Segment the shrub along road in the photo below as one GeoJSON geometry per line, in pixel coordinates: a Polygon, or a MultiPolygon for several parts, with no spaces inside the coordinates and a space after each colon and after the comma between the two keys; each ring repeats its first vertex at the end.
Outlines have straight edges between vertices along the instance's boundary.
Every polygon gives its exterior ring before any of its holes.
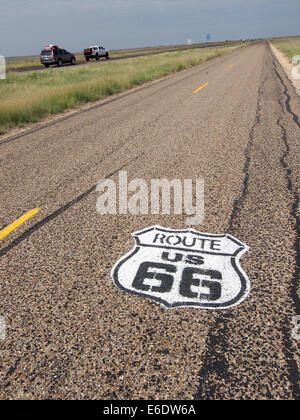
{"type": "Polygon", "coordinates": [[[262,42],[184,71],[124,95],[91,110],[7,140],[1,144],[1,173],[0,232],[30,210],[27,221],[21,220],[19,227],[3,234],[0,253],[1,281],[0,314],[5,317],[7,329],[5,340],[1,340],[1,398],[217,399],[250,398],[299,399],[300,342],[292,337],[293,317],[300,314],[299,297],[299,129],[300,102],[267,43],[262,42]],[[236,307],[218,311],[189,308],[166,309],[154,301],[121,290],[114,285],[110,275],[111,267],[134,246],[130,233],[155,225],[185,230],[185,215],[99,215],[96,210],[96,184],[102,177],[117,181],[120,169],[128,171],[128,179],[141,178],[149,183],[152,178],[205,179],[205,215],[203,223],[194,227],[200,231],[218,234],[229,233],[251,247],[240,262],[251,283],[251,292],[245,301],[236,307]]]}

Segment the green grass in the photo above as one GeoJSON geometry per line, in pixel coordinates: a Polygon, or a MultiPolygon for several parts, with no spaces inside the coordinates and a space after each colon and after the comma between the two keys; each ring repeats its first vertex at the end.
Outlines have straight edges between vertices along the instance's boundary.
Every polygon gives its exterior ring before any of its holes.
{"type": "MultiPolygon", "coordinates": [[[[230,41],[228,42],[220,42],[213,44],[208,43],[200,44],[194,44],[190,46],[186,45],[163,46],[157,47],[136,48],[132,49],[114,50],[110,51],[110,58],[118,58],[140,56],[170,52],[181,51],[190,49],[211,47],[220,46],[234,46],[240,43],[237,41],[230,41]]],[[[6,68],[7,72],[16,71],[23,71],[36,69],[43,68],[40,62],[40,57],[36,55],[35,56],[15,57],[7,57],[7,64],[6,68]]],[[[86,62],[82,52],[78,53],[73,53],[75,54],[77,63],[86,62]]]]}
{"type": "Polygon", "coordinates": [[[142,57],[112,62],[106,61],[99,65],[65,68],[59,70],[51,69],[42,72],[10,73],[5,80],[0,80],[0,130],[1,134],[16,126],[21,126],[30,122],[36,122],[46,115],[55,114],[69,108],[123,91],[127,89],[198,64],[229,52],[239,47],[222,47],[190,50],[142,57]]]}
{"type": "Polygon", "coordinates": [[[286,55],[292,63],[292,58],[297,55],[300,55],[300,35],[299,37],[279,38],[270,39],[271,43],[275,45],[278,49],[286,55]]]}

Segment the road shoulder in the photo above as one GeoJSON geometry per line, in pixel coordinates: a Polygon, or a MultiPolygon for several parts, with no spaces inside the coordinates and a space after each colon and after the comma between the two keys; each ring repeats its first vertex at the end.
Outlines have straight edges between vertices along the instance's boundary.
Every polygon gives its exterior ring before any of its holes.
{"type": "Polygon", "coordinates": [[[289,79],[292,83],[298,95],[300,96],[300,80],[295,80],[292,76],[292,70],[294,66],[293,65],[285,55],[280,51],[271,43],[270,42],[270,46],[273,53],[281,65],[287,75],[289,79]]]}

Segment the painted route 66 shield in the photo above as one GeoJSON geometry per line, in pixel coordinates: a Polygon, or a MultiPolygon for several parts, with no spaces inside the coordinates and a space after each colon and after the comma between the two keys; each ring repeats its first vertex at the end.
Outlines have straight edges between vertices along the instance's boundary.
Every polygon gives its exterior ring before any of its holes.
{"type": "Polygon", "coordinates": [[[240,266],[239,261],[240,257],[248,250],[247,246],[229,234],[219,235],[201,233],[191,229],[185,230],[178,230],[166,229],[158,226],[154,226],[147,229],[133,233],[136,244],[135,248],[128,254],[122,257],[116,264],[112,270],[112,277],[117,287],[128,292],[155,300],[167,308],[188,306],[206,309],[226,309],[237,305],[245,300],[250,290],[250,284],[247,276],[240,266]]]}

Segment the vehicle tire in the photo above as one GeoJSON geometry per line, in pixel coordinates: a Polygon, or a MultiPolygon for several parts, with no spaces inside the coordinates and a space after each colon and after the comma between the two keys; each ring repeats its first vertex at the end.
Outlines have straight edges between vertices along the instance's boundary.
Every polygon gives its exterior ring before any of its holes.
{"type": "Polygon", "coordinates": [[[91,59],[88,57],[85,58],[87,62],[91,59]]]}
{"type": "Polygon", "coordinates": [[[96,56],[97,57],[95,57],[98,62],[99,58],[98,54],[97,53],[96,56]]]}
{"type": "Polygon", "coordinates": [[[61,59],[59,59],[58,62],[57,66],[58,64],[58,67],[62,67],[63,63],[61,59]]]}
{"type": "Polygon", "coordinates": [[[110,54],[106,53],[106,59],[109,59],[109,55],[110,54]]]}
{"type": "Polygon", "coordinates": [[[47,68],[49,68],[49,64],[45,64],[43,65],[47,68]]]}
{"type": "Polygon", "coordinates": [[[71,65],[75,65],[76,63],[76,61],[74,57],[72,57],[71,61],[71,65]]]}

